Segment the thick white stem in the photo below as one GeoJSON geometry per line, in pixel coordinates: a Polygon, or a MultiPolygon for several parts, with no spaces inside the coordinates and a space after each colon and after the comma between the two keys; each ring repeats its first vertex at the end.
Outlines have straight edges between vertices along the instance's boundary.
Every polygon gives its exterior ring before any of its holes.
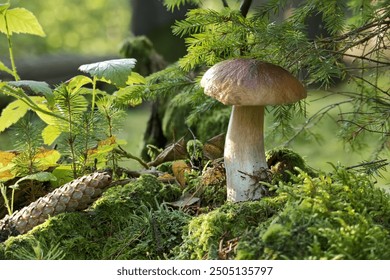
{"type": "Polygon", "coordinates": [[[261,189],[258,181],[264,178],[264,173],[268,168],[265,156],[263,128],[264,122],[264,106],[233,106],[226,137],[225,145],[224,158],[226,171],[227,187],[227,199],[234,202],[252,200],[261,198],[261,189]]]}

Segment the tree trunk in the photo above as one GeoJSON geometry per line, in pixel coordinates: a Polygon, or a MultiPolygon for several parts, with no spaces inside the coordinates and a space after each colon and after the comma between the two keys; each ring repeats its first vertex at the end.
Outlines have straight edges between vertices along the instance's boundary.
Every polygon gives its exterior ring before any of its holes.
{"type": "Polygon", "coordinates": [[[173,35],[171,31],[171,27],[176,20],[184,19],[186,11],[190,6],[186,5],[177,10],[176,8],[174,12],[169,11],[163,6],[162,1],[156,0],[130,0],[133,11],[130,30],[135,35],[146,35],[153,43],[158,53],[160,53],[168,61],[173,62],[185,54],[185,47],[183,39],[173,35]]]}

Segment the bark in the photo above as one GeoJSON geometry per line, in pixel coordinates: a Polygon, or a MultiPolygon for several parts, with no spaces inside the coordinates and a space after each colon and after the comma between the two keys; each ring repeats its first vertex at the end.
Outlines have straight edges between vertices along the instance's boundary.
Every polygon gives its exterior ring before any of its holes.
{"type": "Polygon", "coordinates": [[[130,30],[135,36],[145,35],[152,41],[158,53],[160,53],[166,60],[171,62],[175,61],[185,53],[184,39],[174,36],[171,31],[171,27],[176,20],[184,19],[187,9],[191,6],[185,5],[178,10],[176,9],[172,12],[167,10],[162,3],[162,1],[156,0],[131,0],[131,5],[133,10],[130,30]]]}

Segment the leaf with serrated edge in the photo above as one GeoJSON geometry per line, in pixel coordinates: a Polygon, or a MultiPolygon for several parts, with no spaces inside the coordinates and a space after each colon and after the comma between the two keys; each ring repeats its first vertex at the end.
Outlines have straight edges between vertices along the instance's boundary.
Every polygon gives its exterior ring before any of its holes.
{"type": "Polygon", "coordinates": [[[10,103],[9,103],[7,107],[3,109],[2,113],[0,117],[0,132],[2,132],[6,129],[14,124],[18,121],[26,114],[29,109],[29,107],[27,104],[20,100],[16,100],[10,103]]]}
{"type": "Polygon", "coordinates": [[[72,180],[73,178],[73,170],[71,165],[66,165],[62,164],[55,168],[52,173],[57,179],[57,181],[51,182],[52,187],[56,188],[57,187],[61,186],[66,183],[72,180]]]}
{"type": "Polygon", "coordinates": [[[17,156],[17,152],[9,151],[0,151],[0,181],[6,181],[15,177],[16,176],[12,172],[14,169],[15,164],[11,161],[17,156]]]}
{"type": "Polygon", "coordinates": [[[44,143],[44,144],[49,145],[53,144],[56,139],[61,135],[61,129],[57,126],[53,125],[49,125],[45,127],[42,132],[42,136],[44,143]]]}
{"type": "Polygon", "coordinates": [[[118,87],[125,87],[130,74],[132,73],[132,70],[135,66],[136,60],[131,58],[129,59],[117,59],[105,61],[89,64],[81,65],[79,68],[80,71],[90,74],[92,76],[102,79],[115,85],[118,87]]]}
{"type": "Polygon", "coordinates": [[[52,91],[50,87],[46,82],[29,80],[22,80],[18,81],[12,81],[7,83],[9,84],[16,87],[26,88],[26,87],[30,89],[32,91],[37,94],[41,93],[45,95],[49,95],[52,94],[52,91]]]}
{"type": "Polygon", "coordinates": [[[36,35],[44,37],[45,34],[42,28],[37,19],[33,13],[24,8],[16,8],[12,9],[8,9],[4,14],[5,16],[0,16],[0,32],[7,34],[6,24],[5,18],[7,19],[8,27],[8,31],[12,36],[12,33],[20,33],[36,35]]]}
{"type": "Polygon", "coordinates": [[[12,70],[5,65],[5,64],[0,61],[0,71],[3,71],[11,75],[13,75],[13,74],[12,70]]]}
{"type": "Polygon", "coordinates": [[[57,161],[60,159],[61,155],[57,150],[55,150],[41,149],[37,154],[34,161],[39,170],[45,170],[51,167],[57,166],[57,161]]]}
{"type": "Polygon", "coordinates": [[[76,92],[82,87],[85,85],[90,84],[92,84],[92,80],[88,77],[83,75],[78,75],[69,80],[67,87],[68,88],[70,92],[76,92]]]}
{"type": "Polygon", "coordinates": [[[24,177],[20,179],[15,183],[16,185],[25,180],[33,180],[42,182],[51,181],[56,181],[57,179],[52,173],[48,172],[39,172],[37,173],[25,176],[24,177]]]}
{"type": "Polygon", "coordinates": [[[138,73],[134,72],[132,72],[129,76],[127,81],[126,82],[127,85],[141,84],[145,84],[146,82],[146,81],[145,77],[144,77],[138,73]]]}

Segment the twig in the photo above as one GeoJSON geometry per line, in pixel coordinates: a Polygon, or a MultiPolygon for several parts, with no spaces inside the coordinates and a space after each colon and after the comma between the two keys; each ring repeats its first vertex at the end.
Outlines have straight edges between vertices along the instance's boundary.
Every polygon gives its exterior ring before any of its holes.
{"type": "Polygon", "coordinates": [[[372,133],[377,133],[381,134],[385,136],[390,136],[390,133],[384,132],[386,131],[375,130],[367,128],[371,123],[368,123],[364,125],[362,125],[354,121],[350,120],[341,120],[337,122],[342,122],[351,124],[357,127],[358,129],[358,131],[356,132],[360,133],[362,131],[366,131],[372,133]]]}
{"type": "Polygon", "coordinates": [[[287,141],[283,144],[283,146],[287,146],[299,135],[306,129],[307,129],[310,124],[313,125],[318,122],[331,110],[342,105],[342,104],[346,104],[350,103],[353,99],[350,99],[346,100],[328,105],[322,108],[313,115],[308,119],[306,121],[302,127],[287,141]],[[318,118],[316,122],[313,124],[312,122],[317,118],[318,118]]]}
{"type": "Polygon", "coordinates": [[[368,162],[366,162],[359,164],[347,167],[344,169],[352,169],[360,167],[363,167],[371,165],[377,165],[379,166],[378,169],[383,167],[390,164],[389,163],[388,161],[387,163],[387,159],[382,159],[380,160],[376,160],[368,162]]]}
{"type": "Polygon", "coordinates": [[[126,179],[114,181],[113,182],[109,184],[108,188],[115,186],[121,185],[122,186],[123,186],[135,181],[137,179],[133,178],[129,178],[131,179],[126,179]]]}
{"type": "Polygon", "coordinates": [[[388,94],[385,90],[383,90],[376,85],[372,83],[366,79],[360,76],[353,75],[352,78],[359,79],[373,87],[377,90],[378,90],[383,93],[389,96],[389,92],[388,94]]]}
{"type": "Polygon", "coordinates": [[[383,61],[377,60],[364,56],[360,56],[346,53],[341,53],[340,51],[336,51],[330,50],[328,51],[335,54],[339,54],[345,56],[354,58],[363,60],[367,60],[367,61],[375,63],[381,64],[385,65],[382,67],[389,66],[390,64],[390,62],[383,61]]]}
{"type": "Polygon", "coordinates": [[[127,152],[120,146],[117,147],[119,148],[115,148],[114,151],[115,152],[120,155],[126,158],[133,159],[135,160],[143,166],[144,168],[149,169],[149,167],[142,159],[131,154],[127,152]]]}

